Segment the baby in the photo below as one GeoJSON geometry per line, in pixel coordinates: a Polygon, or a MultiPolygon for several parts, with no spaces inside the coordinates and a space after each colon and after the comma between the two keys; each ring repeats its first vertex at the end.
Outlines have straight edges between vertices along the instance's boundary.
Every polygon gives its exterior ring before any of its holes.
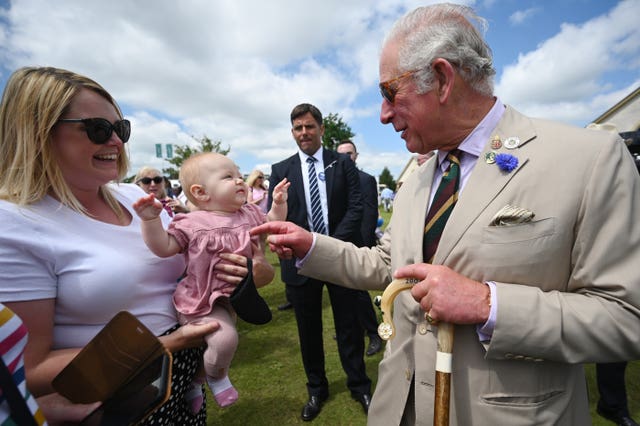
{"type": "MultiPolygon", "coordinates": [[[[228,297],[235,290],[233,285],[217,278],[214,267],[220,260],[219,253],[236,253],[250,258],[252,254],[252,241],[248,231],[253,227],[268,220],[285,220],[287,215],[287,191],[290,184],[285,178],[274,187],[272,209],[265,215],[256,205],[246,203],[248,189],[235,163],[226,156],[216,153],[199,153],[186,159],[180,170],[179,179],[186,196],[196,210],[189,213],[176,215],[166,232],[159,218],[162,207],[153,194],[139,199],[133,206],[142,221],[142,233],[145,243],[154,254],[164,258],[184,252],[187,263],[186,275],[179,283],[173,296],[173,300],[181,324],[208,321],[218,321],[220,328],[205,338],[207,345],[204,355],[204,368],[206,379],[217,403],[223,408],[237,401],[238,394],[228,378],[228,369],[238,344],[238,336],[235,326],[235,316],[228,297]]],[[[187,396],[195,413],[199,410],[204,398],[201,389],[204,378],[200,376],[194,380],[194,386],[187,396]]]]}

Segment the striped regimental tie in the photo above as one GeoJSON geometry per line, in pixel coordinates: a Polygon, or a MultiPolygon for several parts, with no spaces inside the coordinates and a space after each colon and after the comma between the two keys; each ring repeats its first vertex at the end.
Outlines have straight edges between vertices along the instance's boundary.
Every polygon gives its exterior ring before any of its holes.
{"type": "Polygon", "coordinates": [[[315,233],[327,234],[323,216],[322,207],[315,168],[315,163],[317,160],[313,157],[309,157],[307,158],[310,195],[312,216],[313,230],[315,233]]]}
{"type": "Polygon", "coordinates": [[[426,217],[424,232],[423,247],[423,260],[432,264],[434,255],[438,246],[441,236],[447,221],[457,201],[460,178],[460,159],[462,151],[456,149],[448,153],[447,158],[450,164],[444,173],[426,217]]]}

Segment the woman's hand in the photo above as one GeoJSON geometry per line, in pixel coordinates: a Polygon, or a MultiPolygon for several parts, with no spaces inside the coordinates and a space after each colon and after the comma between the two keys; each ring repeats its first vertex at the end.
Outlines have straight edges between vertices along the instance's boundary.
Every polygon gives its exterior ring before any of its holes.
{"type": "Polygon", "coordinates": [[[238,254],[228,253],[220,253],[220,259],[222,260],[215,265],[216,274],[216,278],[220,279],[232,285],[222,290],[229,295],[232,293],[234,289],[248,274],[247,261],[246,257],[238,254]]]}
{"type": "Polygon", "coordinates": [[[49,425],[53,426],[69,424],[69,422],[75,423],[79,422],[99,406],[100,402],[89,404],[75,404],[57,393],[52,393],[36,398],[37,402],[41,410],[49,425]]]}
{"type": "Polygon", "coordinates": [[[169,351],[173,353],[185,349],[203,346],[205,343],[204,336],[213,332],[219,328],[219,323],[215,321],[200,324],[196,323],[185,324],[169,335],[159,336],[158,338],[169,351]]]}
{"type": "Polygon", "coordinates": [[[183,204],[179,199],[168,199],[167,204],[171,209],[174,213],[187,213],[190,211],[188,207],[183,204]]]}
{"type": "MultiPolygon", "coordinates": [[[[241,255],[230,253],[221,253],[219,257],[225,261],[217,263],[215,268],[218,272],[216,277],[236,286],[248,275],[247,258],[241,255]]],[[[258,288],[268,284],[272,281],[275,275],[275,271],[272,265],[267,261],[261,244],[252,243],[252,260],[253,266],[252,270],[254,283],[258,288]]],[[[234,288],[228,289],[230,295],[234,288]]]]}

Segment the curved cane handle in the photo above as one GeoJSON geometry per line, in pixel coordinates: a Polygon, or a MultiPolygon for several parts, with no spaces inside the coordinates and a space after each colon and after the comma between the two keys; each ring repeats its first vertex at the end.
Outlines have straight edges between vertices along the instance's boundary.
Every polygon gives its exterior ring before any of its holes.
{"type": "Polygon", "coordinates": [[[382,295],[380,307],[382,313],[383,321],[379,324],[378,331],[379,336],[385,341],[391,339],[395,333],[392,317],[392,311],[393,303],[397,295],[402,291],[409,289],[420,280],[413,278],[404,278],[402,279],[395,279],[387,286],[382,295]]]}

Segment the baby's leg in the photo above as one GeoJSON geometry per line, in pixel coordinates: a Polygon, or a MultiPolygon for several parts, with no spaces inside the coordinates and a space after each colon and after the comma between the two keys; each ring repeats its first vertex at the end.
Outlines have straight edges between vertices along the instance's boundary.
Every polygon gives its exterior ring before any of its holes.
{"type": "Polygon", "coordinates": [[[207,382],[212,392],[217,403],[222,407],[226,407],[235,403],[238,398],[238,393],[231,383],[228,376],[228,370],[238,345],[238,336],[235,324],[235,320],[224,303],[216,303],[216,304],[207,318],[217,321],[220,325],[219,329],[205,337],[207,344],[207,348],[204,354],[204,367],[207,377],[207,382]]]}
{"type": "MultiPolygon", "coordinates": [[[[188,390],[186,390],[184,397],[186,402],[189,406],[193,414],[198,414],[204,401],[203,385],[205,381],[206,377],[202,361],[190,385],[188,390]]],[[[191,323],[197,323],[210,321],[207,319],[202,319],[199,317],[194,317],[180,313],[178,313],[178,319],[180,324],[183,325],[191,323]]]]}

